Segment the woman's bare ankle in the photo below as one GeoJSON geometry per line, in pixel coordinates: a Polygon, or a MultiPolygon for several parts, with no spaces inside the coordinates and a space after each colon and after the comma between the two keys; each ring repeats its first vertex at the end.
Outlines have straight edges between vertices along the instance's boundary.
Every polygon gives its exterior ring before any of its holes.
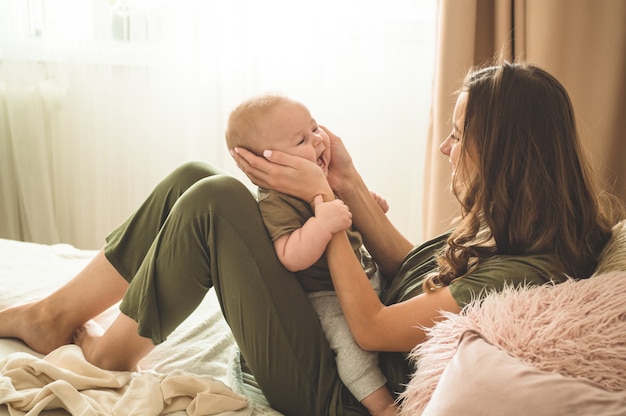
{"type": "Polygon", "coordinates": [[[101,369],[117,371],[136,371],[138,362],[149,352],[154,348],[152,341],[137,334],[137,324],[131,319],[121,313],[111,326],[105,330],[98,324],[92,320],[84,324],[74,332],[73,340],[76,345],[80,346],[87,361],[101,369]]]}
{"type": "Polygon", "coordinates": [[[127,370],[119,368],[118,363],[111,362],[110,358],[111,354],[105,354],[101,353],[100,342],[101,338],[105,331],[100,325],[93,321],[90,321],[77,328],[73,335],[73,343],[80,347],[86,360],[90,363],[100,368],[107,370],[127,370]]]}
{"type": "Polygon", "coordinates": [[[44,301],[34,302],[10,307],[0,311],[0,337],[5,338],[16,338],[21,340],[33,350],[42,354],[47,354],[61,346],[71,343],[73,328],[66,324],[61,313],[53,308],[48,308],[44,301]]]}

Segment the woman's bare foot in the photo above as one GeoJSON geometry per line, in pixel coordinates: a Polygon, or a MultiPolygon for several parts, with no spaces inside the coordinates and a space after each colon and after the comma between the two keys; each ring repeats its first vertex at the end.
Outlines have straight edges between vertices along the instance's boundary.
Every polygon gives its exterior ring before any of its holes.
{"type": "Polygon", "coordinates": [[[72,334],[75,328],[65,323],[62,316],[57,316],[53,312],[46,310],[46,307],[40,302],[33,302],[6,308],[0,312],[0,338],[16,338],[21,340],[32,349],[37,352],[43,354],[47,354],[59,347],[68,344],[72,342],[72,334]]]}
{"type": "Polygon", "coordinates": [[[72,336],[74,344],[80,346],[86,360],[97,367],[107,370],[122,371],[136,371],[139,360],[154,348],[151,339],[142,337],[137,334],[137,323],[126,315],[118,314],[116,319],[106,330],[94,320],[89,321],[79,327],[72,336]]]}
{"type": "Polygon", "coordinates": [[[73,343],[80,347],[86,360],[90,363],[98,367],[105,369],[112,369],[117,370],[122,368],[111,368],[111,364],[102,360],[107,356],[100,353],[99,346],[100,348],[100,341],[106,330],[93,320],[90,320],[78,328],[74,333],[72,337],[73,343]]]}
{"type": "Polygon", "coordinates": [[[100,250],[96,256],[72,279],[49,295],[35,302],[8,308],[0,311],[0,338],[19,338],[38,353],[47,354],[63,345],[72,343],[73,335],[77,328],[94,317],[100,314],[122,299],[128,287],[128,283],[111,264],[104,254],[104,250],[100,250]]]}
{"type": "Polygon", "coordinates": [[[105,332],[101,326],[92,320],[87,322],[77,329],[72,336],[73,342],[81,348],[87,361],[94,364],[94,357],[97,345],[97,342],[105,332]]]}
{"type": "Polygon", "coordinates": [[[73,343],[79,346],[84,350],[89,350],[92,345],[94,341],[101,337],[104,333],[104,328],[97,323],[93,320],[91,320],[80,327],[75,331],[72,337],[73,343]]]}

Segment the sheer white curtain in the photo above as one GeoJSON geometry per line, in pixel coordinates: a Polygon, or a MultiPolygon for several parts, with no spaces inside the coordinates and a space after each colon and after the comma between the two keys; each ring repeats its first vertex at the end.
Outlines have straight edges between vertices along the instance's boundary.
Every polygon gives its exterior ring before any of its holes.
{"type": "Polygon", "coordinates": [[[0,237],[48,243],[67,242],[82,248],[99,248],[105,235],[134,210],[160,178],[184,161],[203,159],[227,170],[251,185],[233,164],[224,144],[223,133],[229,112],[239,101],[260,92],[280,92],[305,102],[316,119],[343,137],[369,186],[387,198],[391,206],[389,214],[398,227],[416,242],[421,236],[423,161],[430,101],[434,50],[436,0],[340,1],[172,0],[168,1],[108,0],[0,0],[0,237]]]}

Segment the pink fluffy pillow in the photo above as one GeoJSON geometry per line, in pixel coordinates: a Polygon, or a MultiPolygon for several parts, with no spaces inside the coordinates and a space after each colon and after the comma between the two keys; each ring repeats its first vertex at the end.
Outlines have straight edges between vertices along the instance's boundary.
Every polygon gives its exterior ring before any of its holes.
{"type": "Polygon", "coordinates": [[[470,305],[462,315],[449,315],[447,320],[441,322],[429,330],[429,339],[415,348],[410,357],[418,362],[418,368],[402,396],[401,415],[420,415],[428,403],[446,366],[454,355],[461,335],[468,330],[475,330],[491,343],[537,369],[589,380],[609,391],[626,391],[626,272],[611,272],[580,281],[570,281],[554,286],[550,285],[521,289],[510,289],[488,295],[482,302],[470,305]]]}

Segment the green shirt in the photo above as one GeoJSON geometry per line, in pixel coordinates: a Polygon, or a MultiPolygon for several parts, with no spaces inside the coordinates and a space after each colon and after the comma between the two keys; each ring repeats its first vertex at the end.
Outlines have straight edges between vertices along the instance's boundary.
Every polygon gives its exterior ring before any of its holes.
{"type": "MultiPolygon", "coordinates": [[[[450,285],[450,291],[460,308],[464,308],[475,298],[484,298],[489,292],[500,291],[506,286],[518,287],[528,285],[540,285],[550,282],[560,282],[564,280],[553,266],[552,256],[545,254],[540,255],[497,255],[481,261],[475,270],[450,285]]],[[[437,269],[436,256],[445,245],[448,234],[446,233],[414,248],[406,257],[399,271],[382,295],[382,301],[387,305],[401,302],[422,294],[422,284],[429,273],[437,269]]],[[[413,371],[404,353],[380,353],[380,364],[389,381],[388,385],[393,392],[402,391],[413,371]]]]}
{"type": "MultiPolygon", "coordinates": [[[[475,298],[481,298],[491,291],[500,291],[507,285],[517,287],[527,285],[539,285],[549,282],[561,283],[563,279],[554,268],[551,255],[545,254],[537,255],[496,255],[490,258],[482,260],[476,269],[461,279],[454,282],[450,285],[451,292],[459,307],[463,308],[475,298]]],[[[397,303],[411,298],[423,293],[422,284],[428,274],[437,269],[436,256],[443,247],[449,234],[445,233],[413,249],[406,257],[399,271],[382,297],[385,304],[397,303]]]]}
{"type": "MultiPolygon", "coordinates": [[[[315,214],[309,204],[299,199],[272,190],[258,189],[258,205],[264,224],[272,242],[283,235],[289,234],[303,226],[306,221],[315,214]]],[[[303,288],[307,293],[319,291],[334,291],[325,253],[313,265],[306,269],[295,273],[303,288]]],[[[352,248],[368,277],[370,277],[375,273],[377,268],[364,246],[361,234],[355,228],[348,228],[346,232],[350,241],[352,248]]]]}

